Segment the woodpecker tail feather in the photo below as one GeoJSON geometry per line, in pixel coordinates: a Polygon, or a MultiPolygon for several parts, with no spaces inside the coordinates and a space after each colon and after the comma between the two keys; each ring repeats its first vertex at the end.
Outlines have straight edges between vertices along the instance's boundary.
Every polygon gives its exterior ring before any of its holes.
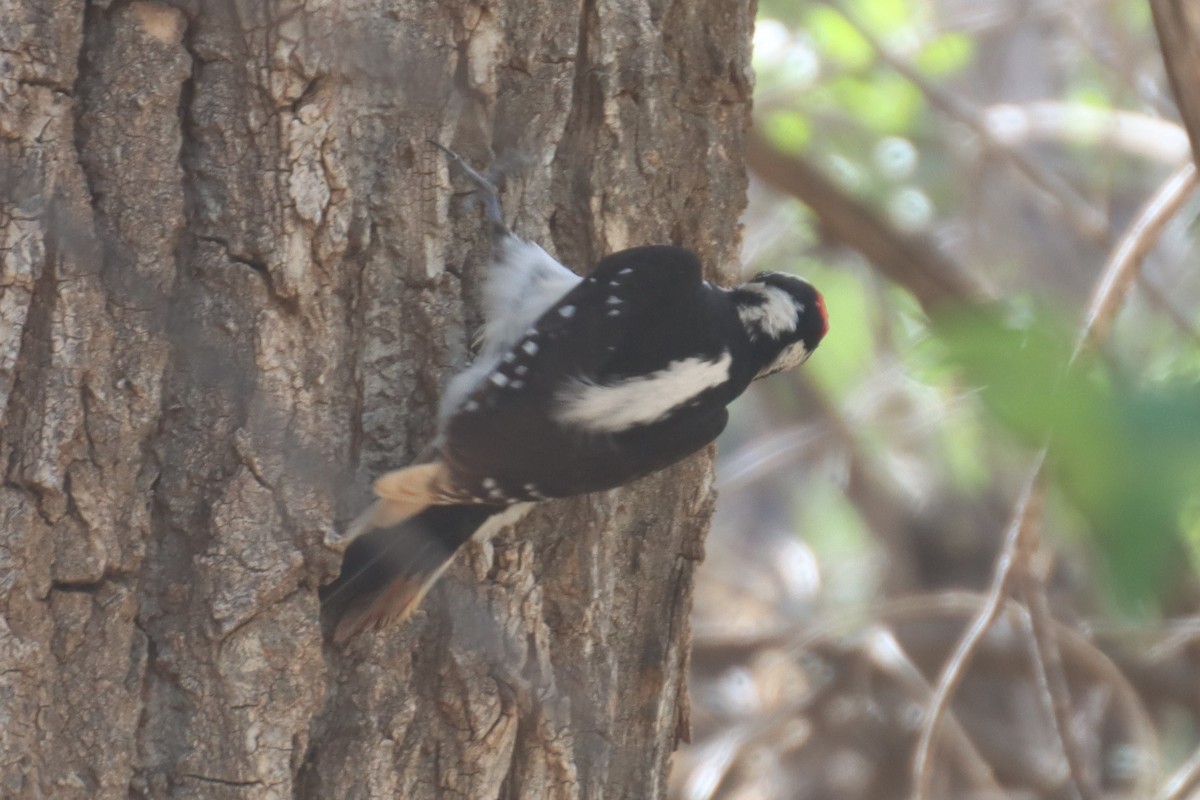
{"type": "Polygon", "coordinates": [[[398,524],[365,533],[347,548],[339,578],[321,591],[322,607],[334,641],[340,643],[367,629],[406,619],[413,613],[463,544],[492,516],[503,511],[501,507],[475,505],[461,506],[431,506],[398,524]]]}
{"type": "Polygon", "coordinates": [[[413,515],[406,506],[381,499],[373,503],[362,513],[352,521],[338,541],[339,549],[343,550],[363,535],[375,529],[391,527],[398,524],[413,515]]]}
{"type": "Polygon", "coordinates": [[[412,516],[431,505],[448,505],[472,502],[454,489],[449,470],[443,462],[435,461],[416,465],[388,472],[377,478],[373,486],[374,492],[388,507],[391,515],[401,515],[392,524],[412,516]]]}
{"type": "Polygon", "coordinates": [[[380,507],[374,527],[397,524],[431,506],[466,505],[492,505],[493,501],[477,498],[457,487],[446,464],[438,461],[419,464],[388,472],[376,479],[372,489],[380,499],[380,507]]]}
{"type": "Polygon", "coordinates": [[[333,545],[343,550],[360,537],[375,529],[393,527],[414,516],[429,506],[473,502],[455,498],[449,474],[444,464],[440,462],[428,462],[386,473],[375,481],[374,490],[379,499],[352,521],[345,531],[333,545]]]}

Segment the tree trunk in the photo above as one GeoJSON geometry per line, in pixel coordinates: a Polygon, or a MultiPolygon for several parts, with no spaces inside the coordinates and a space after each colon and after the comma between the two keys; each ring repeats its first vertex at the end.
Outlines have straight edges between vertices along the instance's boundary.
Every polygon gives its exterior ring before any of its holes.
{"type": "Polygon", "coordinates": [[[722,1],[500,0],[490,5],[373,0],[320,3],[201,0],[188,2],[0,0],[0,247],[0,466],[0,797],[651,798],[663,796],[669,755],[687,726],[685,679],[692,578],[711,504],[711,459],[699,456],[625,490],[545,505],[514,528],[468,547],[413,621],[333,648],[321,639],[317,591],[339,568],[325,537],[361,508],[372,475],[411,460],[430,439],[440,385],[468,356],[486,244],[475,213],[456,213],[444,160],[425,140],[436,139],[483,163],[494,153],[511,161],[504,201],[512,226],[582,272],[607,252],[636,244],[671,241],[697,250],[713,276],[733,274],[745,185],[741,154],[750,96],[748,57],[752,8],[722,1]]]}

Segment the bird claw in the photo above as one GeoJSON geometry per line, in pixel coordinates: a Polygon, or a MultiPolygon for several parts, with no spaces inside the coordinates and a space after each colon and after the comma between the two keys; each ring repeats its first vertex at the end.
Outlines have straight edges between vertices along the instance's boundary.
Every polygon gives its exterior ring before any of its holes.
{"type": "Polygon", "coordinates": [[[503,220],[498,188],[491,179],[471,166],[466,160],[454,151],[431,139],[427,142],[443,152],[450,160],[475,186],[477,192],[481,195],[486,217],[492,226],[494,235],[503,235],[508,233],[508,229],[503,220]]]}

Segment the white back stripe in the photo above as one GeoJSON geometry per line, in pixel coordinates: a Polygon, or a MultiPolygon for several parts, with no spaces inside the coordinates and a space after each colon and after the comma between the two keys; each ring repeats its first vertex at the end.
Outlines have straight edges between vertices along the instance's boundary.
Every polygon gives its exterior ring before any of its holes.
{"type": "Polygon", "coordinates": [[[642,377],[628,378],[609,385],[598,385],[576,380],[561,391],[558,397],[560,405],[556,413],[557,422],[582,428],[591,433],[616,433],[660,421],[672,410],[684,405],[705,391],[716,387],[727,381],[732,360],[731,354],[727,351],[715,360],[691,358],[671,362],[666,368],[642,377]]]}

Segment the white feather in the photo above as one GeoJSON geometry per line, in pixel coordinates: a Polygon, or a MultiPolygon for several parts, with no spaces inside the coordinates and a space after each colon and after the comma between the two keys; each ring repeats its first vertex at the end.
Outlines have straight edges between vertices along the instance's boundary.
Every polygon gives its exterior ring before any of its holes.
{"type": "Polygon", "coordinates": [[[465,400],[500,364],[500,358],[494,355],[488,356],[481,354],[471,365],[451,378],[441,396],[439,406],[439,420],[443,422],[459,410],[465,400]]]}
{"type": "MultiPolygon", "coordinates": [[[[480,351],[475,361],[449,381],[442,395],[439,407],[439,418],[443,421],[457,411],[468,396],[483,382],[499,375],[496,371],[505,355],[525,336],[543,314],[579,283],[582,279],[554,259],[540,245],[509,234],[498,242],[485,280],[483,301],[485,318],[480,351]]],[[[537,353],[537,344],[529,340],[523,347],[531,357],[537,353]]]]}
{"type": "Polygon", "coordinates": [[[666,368],[642,377],[628,378],[606,386],[575,380],[559,394],[560,409],[555,416],[560,423],[577,426],[591,433],[616,433],[663,419],[668,413],[692,400],[700,394],[727,381],[732,360],[728,350],[715,360],[692,358],[671,362],[666,368]]]}
{"type": "Polygon", "coordinates": [[[484,317],[483,346],[485,353],[508,351],[544,313],[583,279],[554,259],[539,245],[510,234],[497,243],[497,250],[489,266],[484,288],[484,317]]]}
{"type": "Polygon", "coordinates": [[[741,291],[753,292],[763,297],[763,302],[751,305],[743,305],[738,308],[738,316],[752,336],[760,332],[770,338],[780,338],[781,335],[795,330],[799,321],[799,314],[803,309],[798,307],[791,294],[776,287],[760,283],[748,282],[737,288],[741,291]]]}

